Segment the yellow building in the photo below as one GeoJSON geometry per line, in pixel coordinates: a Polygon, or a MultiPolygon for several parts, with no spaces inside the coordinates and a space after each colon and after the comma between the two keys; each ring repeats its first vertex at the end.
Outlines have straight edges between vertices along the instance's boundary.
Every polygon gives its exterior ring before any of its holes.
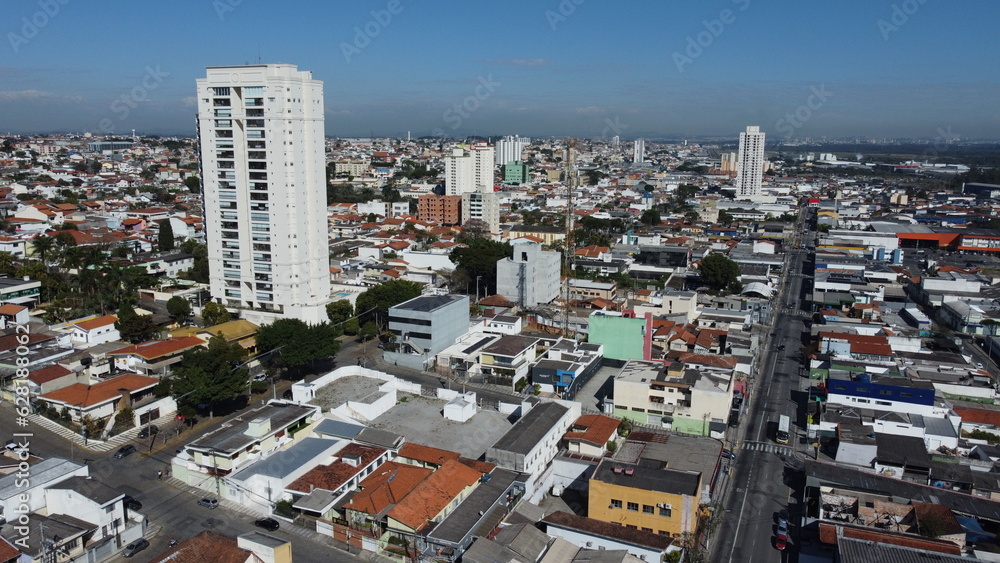
{"type": "Polygon", "coordinates": [[[654,467],[647,463],[637,464],[623,463],[610,458],[606,458],[601,461],[589,483],[588,516],[594,519],[676,538],[687,532],[694,533],[697,527],[702,473],[654,467]]]}

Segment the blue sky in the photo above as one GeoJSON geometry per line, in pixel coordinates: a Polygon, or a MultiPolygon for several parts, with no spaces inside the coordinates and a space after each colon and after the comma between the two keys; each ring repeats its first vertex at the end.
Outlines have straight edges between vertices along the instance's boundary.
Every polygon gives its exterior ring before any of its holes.
{"type": "Polygon", "coordinates": [[[832,136],[1000,138],[1000,51],[997,44],[1000,3],[993,0],[703,0],[699,1],[519,0],[484,2],[397,0],[326,1],[202,0],[142,1],[4,0],[0,22],[0,132],[101,131],[193,135],[195,80],[210,66],[264,62],[294,63],[325,83],[327,134],[341,136],[446,134],[450,136],[518,134],[534,136],[635,137],[714,135],[733,137],[747,124],[758,124],[771,138],[832,136]]]}

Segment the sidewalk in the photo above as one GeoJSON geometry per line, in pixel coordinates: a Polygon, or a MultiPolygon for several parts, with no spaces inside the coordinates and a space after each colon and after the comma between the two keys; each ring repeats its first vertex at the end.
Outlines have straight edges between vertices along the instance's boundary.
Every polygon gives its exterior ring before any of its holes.
{"type": "MultiPolygon", "coordinates": [[[[279,530],[356,555],[356,549],[352,551],[346,543],[336,540],[331,536],[327,536],[310,529],[292,523],[283,518],[277,517],[281,525],[279,530]]],[[[171,475],[166,477],[162,480],[170,486],[191,495],[195,498],[209,497],[217,498],[214,492],[191,486],[171,475]]],[[[259,511],[229,500],[219,498],[219,505],[229,510],[256,519],[274,516],[263,511],[259,511]]]]}
{"type": "MultiPolygon", "coordinates": [[[[105,441],[87,439],[62,425],[38,414],[32,414],[27,417],[28,421],[56,434],[70,441],[74,442],[83,449],[98,453],[110,451],[135,438],[140,431],[142,427],[133,428],[123,432],[105,441]]],[[[150,422],[158,427],[162,427],[174,420],[176,414],[170,413],[150,422]]]]}

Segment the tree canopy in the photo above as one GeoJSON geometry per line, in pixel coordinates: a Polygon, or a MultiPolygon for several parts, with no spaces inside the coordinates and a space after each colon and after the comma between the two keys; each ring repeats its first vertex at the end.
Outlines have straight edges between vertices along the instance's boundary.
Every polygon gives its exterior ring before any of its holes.
{"type": "Polygon", "coordinates": [[[703,283],[716,290],[727,288],[734,292],[738,292],[738,278],[740,274],[739,266],[725,255],[718,253],[711,253],[703,258],[700,268],[700,276],[703,283]]]}
{"type": "Polygon", "coordinates": [[[273,368],[285,367],[295,369],[308,365],[317,360],[334,356],[339,352],[340,346],[335,328],[329,323],[309,325],[299,319],[289,318],[278,320],[259,329],[256,338],[260,356],[265,364],[273,368]],[[274,352],[265,356],[268,352],[274,352]]]}
{"type": "Polygon", "coordinates": [[[186,298],[179,296],[172,296],[166,303],[166,309],[171,318],[176,322],[183,323],[190,317],[192,310],[190,302],[186,298]]]}
{"type": "Polygon", "coordinates": [[[354,317],[355,311],[353,306],[349,300],[339,300],[329,303],[326,307],[327,315],[333,327],[340,333],[352,335],[357,335],[359,328],[358,319],[354,317]]]}
{"type": "Polygon", "coordinates": [[[186,351],[181,361],[174,370],[172,390],[176,397],[185,396],[187,404],[216,403],[234,397],[247,387],[249,374],[246,368],[241,366],[245,359],[245,350],[237,343],[230,343],[218,335],[210,339],[207,348],[199,347],[186,351]]]}
{"type": "Polygon", "coordinates": [[[227,309],[223,306],[214,302],[208,302],[203,306],[201,315],[206,327],[209,327],[227,322],[231,319],[231,315],[227,309]]]}
{"type": "Polygon", "coordinates": [[[175,241],[173,229],[169,219],[166,219],[159,222],[158,241],[158,249],[161,251],[168,251],[173,249],[175,245],[175,241]]]}
{"type": "Polygon", "coordinates": [[[451,261],[456,264],[456,272],[461,280],[463,276],[466,283],[466,292],[470,294],[478,279],[480,289],[487,295],[495,293],[497,288],[496,271],[496,265],[498,261],[512,256],[513,249],[509,242],[499,242],[483,238],[472,240],[467,247],[460,247],[453,250],[450,255],[451,261]]]}
{"type": "Polygon", "coordinates": [[[423,290],[423,285],[412,281],[399,279],[389,281],[372,287],[358,296],[355,307],[356,311],[367,319],[371,318],[372,313],[384,319],[390,307],[421,295],[423,290]]]}
{"type": "Polygon", "coordinates": [[[159,334],[159,328],[153,321],[150,315],[138,315],[129,303],[123,303],[117,314],[119,320],[115,324],[122,338],[134,344],[142,342],[156,338],[159,334]]]}

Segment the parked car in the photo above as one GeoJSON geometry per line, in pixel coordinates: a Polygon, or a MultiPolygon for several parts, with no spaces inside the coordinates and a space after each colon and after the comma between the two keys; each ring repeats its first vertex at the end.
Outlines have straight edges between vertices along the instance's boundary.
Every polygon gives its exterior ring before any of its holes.
{"type": "Polygon", "coordinates": [[[149,546],[149,542],[145,538],[141,538],[134,541],[129,544],[123,549],[122,554],[125,557],[131,557],[135,555],[149,546]]]}
{"type": "Polygon", "coordinates": [[[123,498],[124,505],[127,509],[135,511],[141,510],[142,506],[141,502],[129,495],[125,495],[124,500],[123,498]]]}
{"type": "Polygon", "coordinates": [[[137,438],[144,439],[157,434],[158,430],[157,426],[150,424],[150,425],[143,427],[138,434],[137,438]]]}
{"type": "Polygon", "coordinates": [[[787,534],[777,534],[774,543],[774,547],[779,550],[785,550],[788,543],[787,538],[787,534]]]}
{"type": "Polygon", "coordinates": [[[216,499],[208,497],[204,497],[197,501],[198,505],[212,509],[218,508],[217,507],[220,502],[216,499]]]}
{"type": "Polygon", "coordinates": [[[274,531],[278,530],[280,526],[278,521],[272,518],[267,517],[255,520],[254,524],[258,527],[262,528],[269,531],[274,531]]]}
{"type": "Polygon", "coordinates": [[[123,446],[115,453],[114,457],[117,459],[121,459],[135,452],[136,448],[134,445],[128,444],[123,446]]]}

